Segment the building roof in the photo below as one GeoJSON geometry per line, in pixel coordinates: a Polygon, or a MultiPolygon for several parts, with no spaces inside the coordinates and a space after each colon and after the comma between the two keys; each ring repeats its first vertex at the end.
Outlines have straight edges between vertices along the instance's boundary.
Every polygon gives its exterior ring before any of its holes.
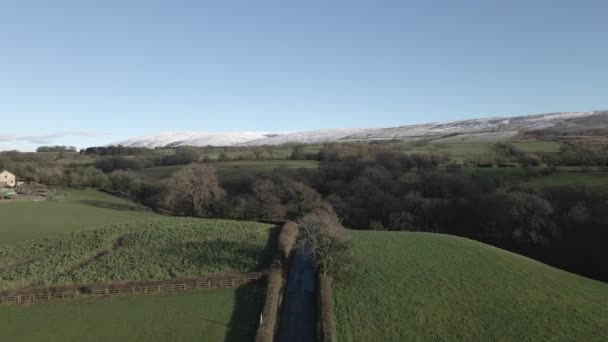
{"type": "Polygon", "coordinates": [[[0,173],[0,174],[9,173],[7,174],[13,175],[15,175],[10,172],[6,170],[5,170],[1,172],[0,173]]]}

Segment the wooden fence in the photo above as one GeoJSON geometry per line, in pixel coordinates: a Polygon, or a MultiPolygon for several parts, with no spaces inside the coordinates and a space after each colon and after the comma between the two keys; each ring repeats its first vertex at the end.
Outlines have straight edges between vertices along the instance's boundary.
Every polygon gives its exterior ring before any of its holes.
{"type": "Polygon", "coordinates": [[[147,294],[181,291],[200,288],[234,288],[251,283],[262,281],[266,276],[261,273],[249,273],[245,274],[230,276],[226,276],[219,278],[204,278],[184,279],[172,281],[163,281],[156,284],[153,282],[148,282],[144,284],[108,284],[102,287],[98,285],[84,286],[80,286],[70,291],[65,291],[58,293],[51,293],[47,291],[43,291],[36,293],[19,294],[0,297],[0,304],[28,304],[50,302],[57,300],[72,299],[114,295],[147,294]]]}

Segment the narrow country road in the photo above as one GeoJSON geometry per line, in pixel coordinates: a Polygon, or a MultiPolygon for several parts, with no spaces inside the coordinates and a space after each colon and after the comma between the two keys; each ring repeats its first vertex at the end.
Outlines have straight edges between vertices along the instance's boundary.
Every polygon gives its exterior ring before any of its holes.
{"type": "Polygon", "coordinates": [[[294,255],[291,262],[287,281],[287,285],[284,296],[278,335],[278,342],[311,342],[315,341],[316,329],[316,276],[313,262],[310,256],[298,250],[294,255]]]}

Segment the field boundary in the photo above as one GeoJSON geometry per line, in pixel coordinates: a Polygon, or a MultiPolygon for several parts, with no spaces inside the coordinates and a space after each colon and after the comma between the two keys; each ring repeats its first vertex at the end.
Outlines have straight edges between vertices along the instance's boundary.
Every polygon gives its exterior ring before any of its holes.
{"type": "Polygon", "coordinates": [[[184,291],[201,288],[234,288],[257,282],[264,281],[267,276],[263,273],[243,273],[245,274],[214,276],[197,278],[139,282],[104,284],[82,285],[57,288],[57,287],[18,290],[12,291],[11,295],[0,296],[0,305],[48,303],[59,300],[121,295],[162,293],[184,291]]]}
{"type": "Polygon", "coordinates": [[[289,221],[284,221],[281,227],[281,230],[278,236],[278,247],[273,260],[267,280],[266,296],[264,306],[260,316],[260,322],[256,336],[255,342],[271,342],[276,341],[279,323],[285,283],[285,277],[289,268],[290,258],[299,233],[299,227],[295,222],[289,221]]]}
{"type": "Polygon", "coordinates": [[[318,306],[318,339],[323,342],[338,342],[337,327],[334,306],[332,284],[333,278],[330,276],[318,274],[318,282],[319,284],[317,296],[318,306]]]}

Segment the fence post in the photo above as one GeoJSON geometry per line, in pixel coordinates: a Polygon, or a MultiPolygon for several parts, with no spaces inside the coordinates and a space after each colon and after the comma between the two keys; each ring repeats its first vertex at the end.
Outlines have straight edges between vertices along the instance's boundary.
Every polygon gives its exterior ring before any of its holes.
{"type": "Polygon", "coordinates": [[[21,295],[18,295],[17,298],[17,302],[20,303],[21,303],[21,295]]]}
{"type": "Polygon", "coordinates": [[[161,285],[158,285],[158,292],[161,292],[161,285]]]}

